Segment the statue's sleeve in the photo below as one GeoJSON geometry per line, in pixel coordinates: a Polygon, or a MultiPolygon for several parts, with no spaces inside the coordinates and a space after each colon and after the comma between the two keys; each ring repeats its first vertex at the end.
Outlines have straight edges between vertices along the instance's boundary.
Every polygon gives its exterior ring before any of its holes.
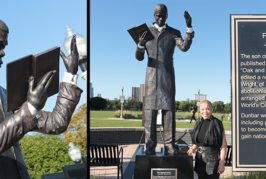
{"type": "Polygon", "coordinates": [[[135,56],[137,60],[142,61],[144,58],[145,48],[142,49],[138,47],[138,44],[136,48],[135,56]]]}
{"type": "Polygon", "coordinates": [[[81,89],[74,85],[67,83],[63,82],[60,84],[59,93],[57,100],[56,105],[52,112],[39,111],[36,116],[38,125],[39,125],[39,130],[37,125],[32,116],[28,108],[27,100],[16,113],[7,117],[6,117],[4,121],[0,123],[0,156],[7,150],[15,143],[19,141],[26,133],[30,131],[34,131],[43,133],[48,134],[59,134],[66,131],[72,115],[79,101],[82,91],[81,89]]]}
{"type": "Polygon", "coordinates": [[[7,150],[15,143],[19,141],[20,139],[24,137],[24,135],[32,129],[37,127],[30,112],[29,113],[27,102],[25,102],[18,111],[18,112],[5,118],[5,120],[4,121],[0,123],[0,155],[1,155],[7,150]]]}
{"type": "Polygon", "coordinates": [[[37,126],[33,129],[34,131],[39,132],[46,134],[52,134],[57,135],[62,133],[66,131],[70,121],[73,113],[80,99],[81,94],[82,90],[75,85],[70,84],[68,83],[62,82],[60,85],[59,90],[59,94],[57,98],[56,105],[52,112],[40,111],[37,113],[36,117],[39,128],[38,130],[37,126]]]}
{"type": "Polygon", "coordinates": [[[192,40],[194,36],[194,30],[192,33],[188,33],[188,31],[185,36],[185,38],[183,41],[181,34],[180,35],[180,36],[175,38],[175,41],[176,45],[181,51],[186,52],[188,50],[189,50],[190,47],[192,43],[192,40]]]}

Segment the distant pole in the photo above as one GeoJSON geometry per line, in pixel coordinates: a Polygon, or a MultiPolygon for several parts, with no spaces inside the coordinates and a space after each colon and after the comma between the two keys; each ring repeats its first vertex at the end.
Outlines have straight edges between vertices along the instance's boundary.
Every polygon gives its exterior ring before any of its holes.
{"type": "Polygon", "coordinates": [[[198,89],[198,102],[196,103],[198,103],[197,107],[198,106],[197,110],[198,116],[197,114],[197,119],[199,119],[199,108],[200,104],[199,106],[200,100],[200,89],[198,89]]]}
{"type": "Polygon", "coordinates": [[[123,118],[123,105],[124,101],[123,96],[123,91],[124,87],[122,85],[122,91],[121,104],[121,114],[120,118],[123,118]]]}

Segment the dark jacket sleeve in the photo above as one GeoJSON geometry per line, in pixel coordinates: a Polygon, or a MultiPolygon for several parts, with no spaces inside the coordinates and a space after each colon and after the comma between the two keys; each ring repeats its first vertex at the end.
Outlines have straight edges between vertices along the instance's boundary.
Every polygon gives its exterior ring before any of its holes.
{"type": "Polygon", "coordinates": [[[40,129],[38,129],[37,125],[34,120],[30,112],[29,111],[27,102],[25,102],[19,110],[14,114],[5,118],[5,119],[0,125],[0,156],[7,150],[15,143],[19,141],[26,133],[30,131],[34,131],[43,133],[48,134],[59,134],[63,132],[67,129],[69,123],[72,115],[79,101],[82,91],[81,89],[74,85],[62,82],[60,85],[59,92],[55,108],[52,112],[39,111],[36,116],[40,129]]]}
{"type": "Polygon", "coordinates": [[[140,61],[142,61],[144,58],[145,49],[141,49],[137,46],[135,54],[136,59],[140,61]]]}
{"type": "Polygon", "coordinates": [[[194,31],[191,33],[186,33],[185,38],[185,40],[182,39],[182,36],[176,38],[175,42],[176,41],[177,48],[178,47],[181,51],[186,52],[188,50],[189,50],[190,47],[192,43],[192,40],[194,36],[194,31]]]}
{"type": "Polygon", "coordinates": [[[18,112],[6,118],[5,119],[0,125],[0,155],[1,155],[7,150],[15,143],[19,141],[24,135],[32,129],[36,127],[36,125],[30,112],[29,113],[27,102],[25,102],[22,106],[18,112]]]}
{"type": "Polygon", "coordinates": [[[39,132],[46,134],[52,134],[57,135],[62,133],[65,132],[68,126],[73,113],[80,99],[81,93],[83,92],[81,89],[74,85],[62,82],[60,85],[59,92],[59,96],[58,94],[56,105],[52,112],[40,111],[37,113],[36,117],[38,122],[39,128],[38,130],[37,126],[33,129],[34,131],[39,132]]]}

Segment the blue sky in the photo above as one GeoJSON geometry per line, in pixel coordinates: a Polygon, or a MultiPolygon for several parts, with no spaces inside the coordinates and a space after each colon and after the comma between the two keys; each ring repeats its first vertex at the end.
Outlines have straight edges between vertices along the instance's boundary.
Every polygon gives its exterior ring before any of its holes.
{"type": "MultiPolygon", "coordinates": [[[[81,0],[76,1],[72,0],[58,0],[54,1],[50,0],[42,0],[38,1],[30,0],[22,1],[16,0],[14,1],[5,1],[1,2],[0,19],[4,21],[9,27],[8,45],[5,49],[5,57],[2,59],[4,63],[1,68],[0,71],[1,80],[0,85],[6,88],[6,64],[13,61],[30,54],[34,55],[56,46],[58,46],[67,56],[67,54],[63,46],[65,35],[64,31],[67,26],[74,28],[74,31],[84,36],[87,44],[87,0],[81,0]]],[[[77,86],[83,90],[82,96],[77,107],[87,102],[87,86],[84,80],[79,76],[83,73],[79,68],[78,74],[79,74],[77,86]]],[[[57,95],[49,97],[43,110],[48,111],[52,111],[56,103],[57,95]]],[[[64,73],[66,70],[63,61],[60,56],[60,70],[59,80],[62,81],[64,73]]]]}
{"type": "Polygon", "coordinates": [[[154,8],[157,4],[162,3],[166,5],[168,9],[168,18],[166,21],[168,25],[181,31],[181,34],[184,38],[186,30],[186,25],[184,17],[184,11],[188,11],[192,18],[192,24],[195,35],[190,49],[186,52],[182,52],[176,47],[174,55],[174,62],[176,86],[176,100],[180,101],[193,98],[193,94],[197,94],[199,88],[202,95],[206,93],[207,99],[212,102],[217,101],[230,102],[230,82],[231,75],[230,58],[230,14],[266,14],[266,1],[254,0],[167,0],[162,1],[154,0],[90,0],[90,77],[94,90],[94,96],[100,93],[103,98],[108,98],[111,100],[118,98],[121,93],[121,87],[124,86],[124,93],[126,98],[131,96],[131,88],[145,83],[145,79],[147,63],[147,55],[145,52],[145,59],[141,62],[135,59],[135,53],[136,45],[127,30],[135,26],[145,23],[149,26],[155,21],[153,16],[154,8]]]}

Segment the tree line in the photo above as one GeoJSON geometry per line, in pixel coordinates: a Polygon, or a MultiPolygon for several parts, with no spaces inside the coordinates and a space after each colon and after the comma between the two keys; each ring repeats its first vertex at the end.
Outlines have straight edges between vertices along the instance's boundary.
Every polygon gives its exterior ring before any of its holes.
{"type": "MultiPolygon", "coordinates": [[[[115,108],[117,109],[121,109],[121,102],[119,101],[111,101],[104,99],[100,97],[94,97],[90,98],[90,109],[93,110],[109,109],[110,110],[115,108]]],[[[125,100],[123,104],[123,109],[127,110],[131,110],[129,109],[134,108],[138,110],[142,110],[142,105],[144,104],[140,101],[134,100],[125,100]]]]}
{"type": "MultiPolygon", "coordinates": [[[[191,102],[185,101],[175,101],[175,104],[176,110],[189,111],[190,111],[192,106],[193,106],[196,111],[197,109],[197,104],[198,100],[191,100],[191,102]]],[[[214,112],[231,112],[231,103],[226,103],[225,105],[223,101],[216,101],[212,103],[213,111],[214,112]]]]}
{"type": "MultiPolygon", "coordinates": [[[[109,101],[100,97],[94,97],[90,98],[90,109],[98,110],[105,109],[115,109],[113,108],[121,109],[121,102],[119,101],[109,101]]],[[[197,100],[191,100],[190,102],[186,101],[175,101],[175,106],[176,110],[189,111],[190,111],[192,106],[193,106],[196,111],[197,109],[197,100]]],[[[226,103],[225,105],[223,101],[216,101],[212,103],[214,113],[215,112],[231,112],[231,103],[226,103]]],[[[123,106],[124,109],[126,110],[130,110],[131,108],[135,108],[138,110],[142,110],[142,105],[144,104],[140,101],[132,100],[125,100],[123,106]]]]}

